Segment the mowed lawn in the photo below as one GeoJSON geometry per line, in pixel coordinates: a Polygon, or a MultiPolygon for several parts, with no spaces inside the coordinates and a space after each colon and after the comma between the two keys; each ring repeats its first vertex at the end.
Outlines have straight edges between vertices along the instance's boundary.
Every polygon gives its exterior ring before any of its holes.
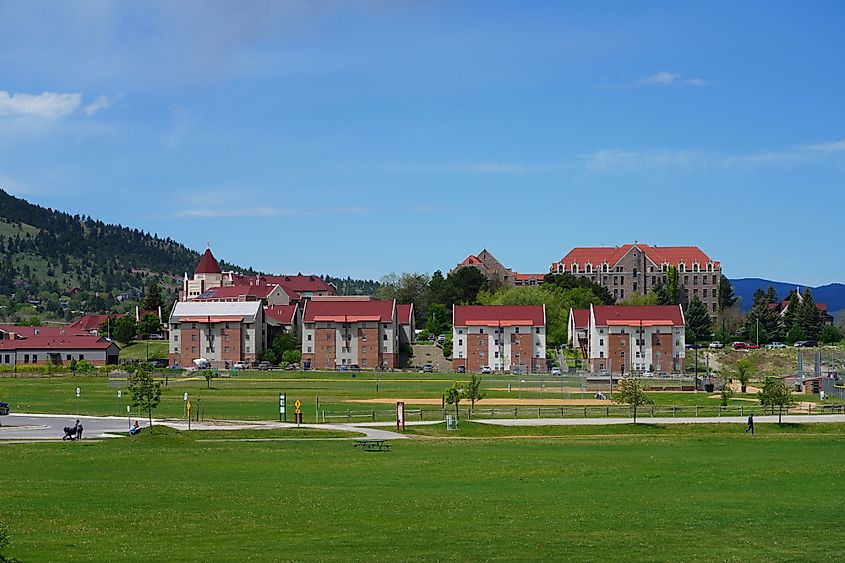
{"type": "MultiPolygon", "coordinates": [[[[13,533],[9,554],[27,561],[280,560],[314,561],[551,560],[841,560],[845,553],[840,531],[845,523],[839,490],[845,473],[845,431],[827,425],[822,433],[805,427],[769,433],[765,424],[753,438],[734,425],[720,432],[659,428],[648,434],[567,435],[532,438],[467,437],[394,441],[391,453],[360,453],[348,442],[202,442],[174,431],[106,442],[0,445],[2,518],[13,533]]],[[[519,430],[531,436],[531,427],[519,430]]]]}

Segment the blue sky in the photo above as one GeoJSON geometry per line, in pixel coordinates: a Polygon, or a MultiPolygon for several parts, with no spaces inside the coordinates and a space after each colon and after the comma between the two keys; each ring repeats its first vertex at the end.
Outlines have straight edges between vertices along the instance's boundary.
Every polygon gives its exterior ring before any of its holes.
{"type": "Polygon", "coordinates": [[[378,278],[387,272],[445,270],[486,246],[507,265],[521,272],[542,272],[574,246],[611,245],[637,241],[663,245],[699,245],[733,277],[756,276],[812,285],[845,280],[841,224],[845,190],[845,6],[840,2],[710,2],[692,6],[671,2],[481,2],[295,1],[11,2],[0,0],[0,187],[36,203],[166,235],[201,251],[209,240],[219,258],[273,272],[313,272],[378,278]]]}

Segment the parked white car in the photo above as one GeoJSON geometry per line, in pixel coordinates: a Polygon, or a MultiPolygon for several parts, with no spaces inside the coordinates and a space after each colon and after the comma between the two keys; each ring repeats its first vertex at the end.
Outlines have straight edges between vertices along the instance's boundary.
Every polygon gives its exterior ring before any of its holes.
{"type": "Polygon", "coordinates": [[[784,349],[787,347],[785,343],[779,342],[772,342],[766,345],[767,350],[768,349],[784,349]]]}
{"type": "Polygon", "coordinates": [[[239,361],[234,363],[233,367],[235,368],[233,369],[243,370],[248,369],[249,365],[248,362],[244,361],[239,361]]]}
{"type": "Polygon", "coordinates": [[[724,346],[722,342],[718,341],[714,341],[709,344],[708,348],[713,349],[722,349],[724,346]]]}
{"type": "Polygon", "coordinates": [[[490,366],[481,366],[481,373],[487,374],[491,373],[492,370],[491,370],[490,366]]]}
{"type": "Polygon", "coordinates": [[[553,367],[551,370],[551,375],[554,376],[561,376],[561,369],[558,367],[553,367]]]}

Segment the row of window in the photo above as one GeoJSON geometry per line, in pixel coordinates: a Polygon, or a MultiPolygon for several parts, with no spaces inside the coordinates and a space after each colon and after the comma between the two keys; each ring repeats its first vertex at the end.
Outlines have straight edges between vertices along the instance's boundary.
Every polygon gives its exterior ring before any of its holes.
{"type": "MultiPolygon", "coordinates": [[[[495,334],[499,334],[500,332],[504,334],[505,330],[497,328],[492,332],[495,334]]],[[[515,335],[520,333],[520,327],[515,325],[514,330],[515,335]]],[[[535,327],[534,330],[536,334],[541,334],[541,327],[535,327]]],[[[485,330],[482,326],[479,330],[479,334],[485,334],[485,330]]],[[[465,330],[461,329],[457,329],[457,334],[463,334],[465,330]]]]}
{"type": "MultiPolygon", "coordinates": [[[[23,356],[22,363],[28,364],[29,363],[38,363],[38,354],[24,354],[23,356]]],[[[4,364],[12,364],[12,354],[6,354],[2,356],[4,364]]],[[[71,361],[74,359],[72,354],[66,354],[66,360],[71,361]]],[[[78,354],[77,360],[85,360],[85,354],[78,354]]]]}
{"type": "MultiPolygon", "coordinates": [[[[587,262],[584,266],[580,273],[592,273],[594,269],[591,263],[587,262]]],[[[578,263],[572,263],[569,268],[570,273],[579,273],[579,265],[578,263]]],[[[698,262],[694,262],[691,271],[696,272],[704,271],[700,266],[698,262]]],[[[598,271],[605,273],[610,271],[608,263],[603,263],[598,271]]],[[[664,262],[661,266],[661,272],[669,272],[670,263],[664,262]]],[[[563,263],[559,263],[557,267],[558,274],[566,271],[566,267],[563,263]]],[[[687,268],[684,262],[680,262],[678,265],[679,272],[686,272],[687,268]]],[[[706,271],[713,272],[715,268],[712,262],[707,264],[706,271]]],[[[623,266],[616,266],[614,271],[619,272],[623,271],[623,266]]],[[[649,273],[656,271],[654,266],[649,266],[649,273]]],[[[637,269],[634,267],[634,275],[637,276],[637,269]]]]}

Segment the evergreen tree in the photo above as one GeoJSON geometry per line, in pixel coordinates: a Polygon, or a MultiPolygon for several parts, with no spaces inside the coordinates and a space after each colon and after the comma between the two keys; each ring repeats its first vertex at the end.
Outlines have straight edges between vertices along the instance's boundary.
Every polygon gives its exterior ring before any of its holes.
{"type": "Polygon", "coordinates": [[[652,290],[656,296],[657,304],[660,305],[672,305],[668,289],[661,279],[653,286],[652,290]]]}
{"type": "Polygon", "coordinates": [[[767,290],[766,295],[769,304],[774,304],[778,303],[777,293],[774,287],[770,285],[767,290]]]}
{"type": "Polygon", "coordinates": [[[736,302],[738,298],[734,295],[733,288],[728,278],[723,273],[720,279],[718,291],[718,309],[720,313],[732,307],[736,302]]]}
{"type": "Polygon", "coordinates": [[[149,310],[158,310],[159,307],[163,305],[163,300],[161,290],[158,284],[155,280],[151,280],[147,287],[143,302],[143,308],[149,310]]]}
{"type": "Polygon", "coordinates": [[[779,334],[779,316],[776,310],[770,307],[770,302],[771,294],[759,289],[754,292],[754,302],[746,320],[745,330],[749,339],[757,341],[759,334],[759,344],[766,344],[770,338],[777,338],[779,334]]]}
{"type": "Polygon", "coordinates": [[[669,304],[679,304],[679,296],[680,290],[678,269],[674,266],[670,266],[667,275],[667,293],[669,301],[669,304]]]}
{"type": "Polygon", "coordinates": [[[795,321],[796,325],[800,327],[804,334],[806,339],[818,340],[824,324],[824,320],[821,312],[815,303],[809,288],[806,288],[802,296],[796,315],[795,321]]]}
{"type": "Polygon", "coordinates": [[[781,317],[780,326],[780,334],[785,335],[789,341],[789,335],[793,333],[797,311],[799,307],[799,300],[797,292],[793,290],[786,296],[785,301],[787,301],[786,309],[781,317]]]}
{"type": "Polygon", "coordinates": [[[686,341],[695,343],[700,340],[706,339],[710,337],[712,326],[711,319],[703,302],[699,299],[698,295],[694,295],[687,308],[685,313],[686,321],[686,341]]]}

